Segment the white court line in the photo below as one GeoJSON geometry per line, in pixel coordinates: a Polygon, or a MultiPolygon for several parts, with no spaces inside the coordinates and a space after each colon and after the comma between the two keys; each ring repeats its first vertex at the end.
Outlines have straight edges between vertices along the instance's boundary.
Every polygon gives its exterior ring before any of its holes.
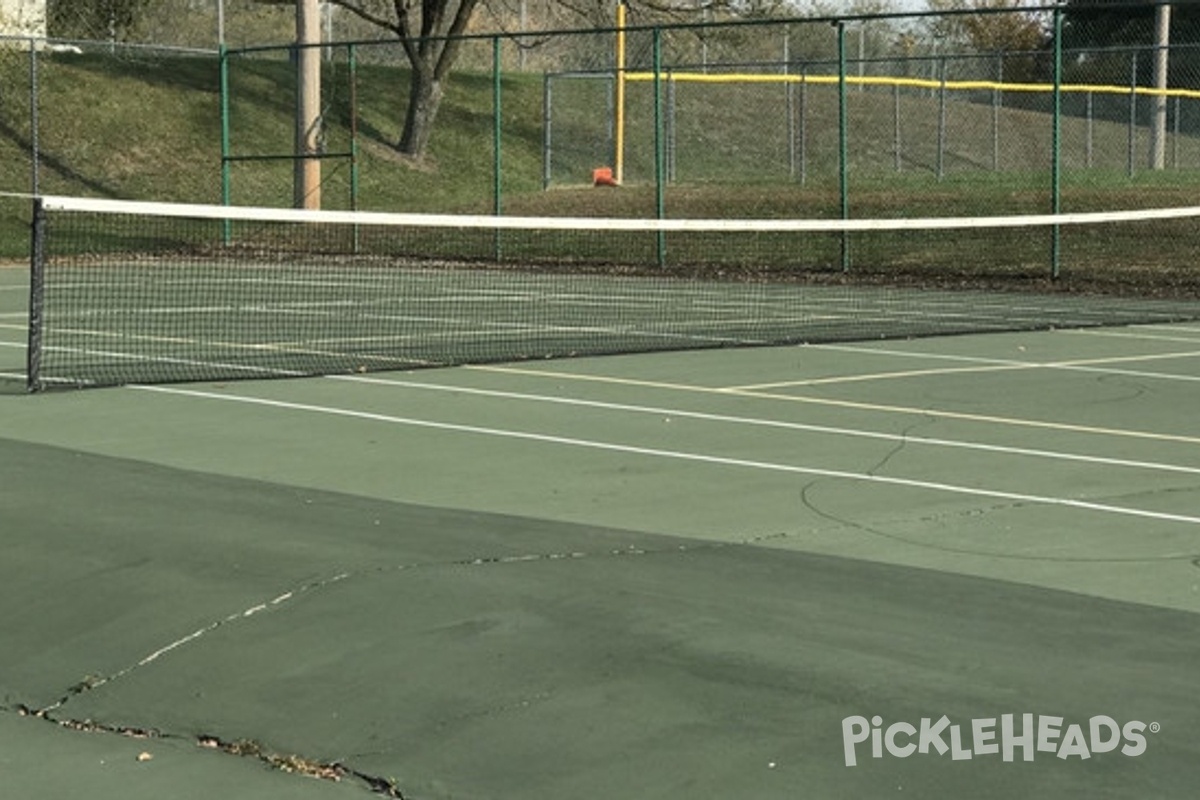
{"type": "MultiPolygon", "coordinates": [[[[1124,338],[1142,340],[1177,342],[1195,344],[1199,339],[1194,336],[1167,336],[1156,334],[1127,332],[1111,330],[1064,330],[1059,332],[1080,335],[1088,335],[1115,338],[1124,338]]],[[[1200,329],[1196,332],[1200,336],[1200,329]]]]}
{"type": "Polygon", "coordinates": [[[1200,357],[1200,351],[1108,357],[1050,362],[1035,362],[1007,359],[994,359],[854,346],[815,344],[805,346],[814,349],[871,355],[875,354],[923,360],[943,360],[978,364],[972,367],[935,368],[787,381],[725,387],[730,390],[757,390],[804,386],[860,382],[876,380],[958,374],[962,373],[1043,369],[1095,373],[1176,381],[1200,381],[1200,376],[1108,368],[1102,365],[1200,357]]]}
{"type": "MultiPolygon", "coordinates": [[[[722,387],[723,391],[753,391],[803,386],[814,386],[921,377],[945,375],[1025,370],[1034,365],[1029,365],[1014,363],[1004,363],[969,367],[936,368],[850,375],[734,386],[722,387]]],[[[884,351],[858,350],[863,353],[880,352],[884,351]]]]}
{"type": "MultiPolygon", "coordinates": [[[[1140,326],[1140,330],[1151,331],[1157,331],[1176,332],[1200,335],[1200,324],[1179,322],[1180,323],[1161,323],[1150,325],[1140,326]]],[[[1073,333],[1078,332],[1073,330],[1063,329],[1062,333],[1073,333]]],[[[1188,339],[1189,342],[1195,339],[1188,339]]]]}
{"type": "Polygon", "coordinates": [[[402,417],[349,409],[169,387],[136,385],[129,387],[135,390],[253,405],[415,427],[589,449],[721,466],[897,486],[995,500],[1058,507],[1191,525],[1200,525],[1200,516],[1177,514],[1050,496],[982,489],[945,483],[745,459],[734,458],[503,429],[402,417]]]}
{"type": "Polygon", "coordinates": [[[861,411],[889,413],[990,424],[1041,429],[1106,436],[1192,444],[1200,444],[1200,437],[1124,429],[1114,429],[1065,423],[942,410],[930,408],[911,407],[737,389],[696,386],[684,384],[607,376],[530,369],[506,366],[468,365],[464,369],[526,375],[555,380],[574,380],[703,394],[724,395],[849,409],[861,411]]]}
{"type": "MultiPolygon", "coordinates": [[[[1177,358],[1192,358],[1200,356],[1200,351],[1190,351],[1142,354],[1129,356],[1109,356],[1087,359],[1073,359],[1054,362],[1041,362],[1016,359],[991,358],[975,356],[964,356],[952,354],[898,350],[873,346],[845,344],[830,344],[805,345],[813,349],[849,352],[859,354],[877,354],[907,358],[913,358],[959,362],[988,365],[1034,367],[1050,367],[1166,360],[1177,358]]],[[[1055,333],[1080,333],[1083,331],[1069,331],[1059,330],[1055,333]]],[[[1197,339],[1183,339],[1186,343],[1197,344],[1197,339]]]]}
{"type": "Polygon", "coordinates": [[[468,387],[424,383],[363,376],[336,375],[327,377],[332,380],[409,389],[517,400],[675,418],[683,418],[754,427],[770,428],[885,441],[924,446],[960,449],[1138,469],[1200,475],[1200,468],[1180,465],[1036,449],[863,430],[705,412],[697,412],[674,408],[646,406],[468,387]]]}

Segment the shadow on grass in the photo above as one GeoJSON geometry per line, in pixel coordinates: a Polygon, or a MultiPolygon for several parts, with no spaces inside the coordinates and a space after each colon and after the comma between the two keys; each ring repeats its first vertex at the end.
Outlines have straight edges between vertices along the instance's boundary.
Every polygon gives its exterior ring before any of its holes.
{"type": "MultiPolygon", "coordinates": [[[[38,156],[40,166],[65,180],[105,197],[114,198],[119,196],[117,189],[77,170],[61,157],[45,150],[39,150],[38,156]]],[[[23,152],[32,152],[32,143],[29,137],[5,122],[0,121],[0,137],[8,139],[23,152]]]]}

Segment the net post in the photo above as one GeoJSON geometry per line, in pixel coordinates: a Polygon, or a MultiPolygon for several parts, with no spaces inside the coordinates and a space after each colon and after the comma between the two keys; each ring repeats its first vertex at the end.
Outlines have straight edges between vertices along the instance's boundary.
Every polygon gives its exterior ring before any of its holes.
{"type": "Polygon", "coordinates": [[[33,202],[31,233],[30,289],[29,293],[26,390],[32,393],[40,391],[43,387],[40,373],[42,352],[45,269],[45,214],[42,198],[36,197],[33,202]]]}

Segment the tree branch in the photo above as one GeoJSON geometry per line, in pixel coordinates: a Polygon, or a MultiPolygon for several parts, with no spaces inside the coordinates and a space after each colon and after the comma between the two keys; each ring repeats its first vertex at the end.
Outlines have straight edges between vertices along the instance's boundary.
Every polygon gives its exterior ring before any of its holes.
{"type": "Polygon", "coordinates": [[[352,0],[327,0],[334,5],[343,8],[367,22],[391,31],[403,38],[403,32],[390,20],[385,17],[376,15],[352,0]]]}

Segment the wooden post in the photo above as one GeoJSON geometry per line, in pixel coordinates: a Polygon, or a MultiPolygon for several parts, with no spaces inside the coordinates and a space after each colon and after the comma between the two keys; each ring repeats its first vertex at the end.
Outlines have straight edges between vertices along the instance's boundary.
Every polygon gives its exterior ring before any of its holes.
{"type": "Polygon", "coordinates": [[[1170,35],[1171,5],[1157,5],[1155,13],[1154,80],[1156,92],[1154,99],[1154,112],[1151,135],[1150,169],[1162,171],[1165,167],[1168,98],[1165,93],[1169,87],[1168,62],[1170,35]]]}
{"type": "Polygon", "coordinates": [[[318,0],[297,0],[296,15],[296,67],[297,71],[294,194],[294,207],[305,209],[319,209],[321,205],[321,173],[319,155],[320,143],[320,101],[321,93],[320,52],[321,32],[318,0]]]}

